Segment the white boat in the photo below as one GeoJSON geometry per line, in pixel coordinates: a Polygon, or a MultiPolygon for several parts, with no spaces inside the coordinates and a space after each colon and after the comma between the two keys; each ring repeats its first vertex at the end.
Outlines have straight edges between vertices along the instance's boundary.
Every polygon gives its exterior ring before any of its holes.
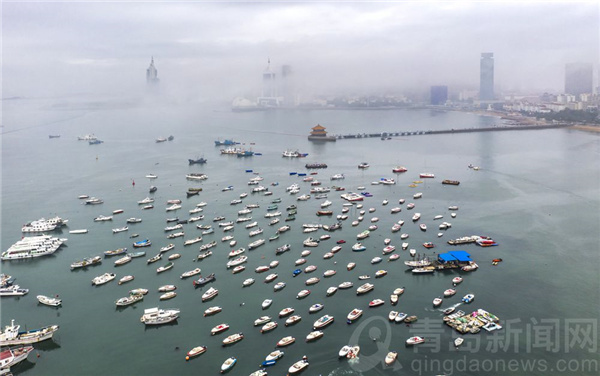
{"type": "Polygon", "coordinates": [[[293,374],[297,374],[301,372],[309,366],[309,364],[307,360],[303,359],[299,361],[290,366],[288,370],[288,374],[292,375],[293,374]]]}
{"type": "Polygon", "coordinates": [[[40,236],[25,237],[15,243],[7,250],[2,253],[0,258],[3,260],[16,260],[40,257],[52,254],[68,239],[60,238],[56,238],[46,235],[38,235],[40,236]]]}
{"type": "Polygon", "coordinates": [[[352,287],[353,287],[353,283],[348,281],[344,282],[343,282],[337,287],[340,289],[348,289],[352,287]]]}
{"type": "Polygon", "coordinates": [[[306,341],[309,342],[314,341],[323,337],[324,333],[322,331],[316,330],[318,331],[313,331],[308,334],[306,338],[306,341]]]}
{"type": "Polygon", "coordinates": [[[358,287],[356,294],[359,295],[361,295],[366,293],[374,289],[374,285],[369,283],[366,283],[358,287]]]}
{"type": "Polygon", "coordinates": [[[253,242],[248,245],[248,249],[252,250],[253,249],[258,247],[264,244],[265,243],[265,239],[259,239],[253,242]]]}
{"type": "Polygon", "coordinates": [[[69,234],[84,234],[88,233],[88,230],[86,229],[78,229],[74,230],[71,230],[70,229],[69,234]]]}
{"type": "Polygon", "coordinates": [[[271,321],[273,319],[269,316],[262,316],[258,318],[254,321],[254,326],[259,326],[267,323],[271,321]]]}
{"type": "Polygon", "coordinates": [[[116,278],[116,274],[112,273],[103,273],[105,274],[96,277],[92,279],[92,284],[98,286],[109,282],[116,278]]]}
{"type": "Polygon", "coordinates": [[[228,261],[226,265],[228,269],[234,267],[235,267],[244,263],[248,260],[248,257],[244,255],[242,255],[232,260],[228,261]]]}
{"type": "Polygon", "coordinates": [[[95,218],[94,219],[95,222],[112,221],[113,217],[114,216],[108,216],[100,215],[95,218]]]}
{"type": "Polygon", "coordinates": [[[342,358],[346,357],[349,352],[351,351],[351,347],[347,345],[345,345],[339,350],[338,355],[341,359],[342,358]]]}
{"type": "Polygon", "coordinates": [[[433,300],[433,306],[436,307],[440,306],[442,304],[443,300],[439,297],[438,297],[433,300]]]}
{"type": "Polygon", "coordinates": [[[143,295],[141,294],[130,294],[129,296],[118,299],[115,303],[117,307],[118,306],[121,307],[133,304],[143,299],[143,295]]]}
{"type": "Polygon", "coordinates": [[[112,232],[115,233],[125,232],[129,230],[128,226],[125,226],[123,227],[112,229],[112,232]]]}
{"type": "Polygon", "coordinates": [[[475,296],[474,294],[467,294],[462,298],[462,302],[466,303],[470,303],[474,300],[475,296]]]}
{"type": "Polygon", "coordinates": [[[281,339],[281,340],[277,342],[277,346],[280,347],[288,346],[289,345],[295,342],[295,338],[291,336],[288,336],[281,339]]]}
{"type": "Polygon", "coordinates": [[[167,264],[158,268],[157,268],[156,272],[159,273],[161,273],[170,269],[174,266],[174,263],[170,262],[167,263],[167,264]]]}
{"type": "Polygon", "coordinates": [[[221,366],[221,373],[224,373],[228,371],[233,368],[237,361],[238,360],[234,357],[229,357],[231,358],[226,359],[221,366]]]}
{"type": "Polygon", "coordinates": [[[285,322],[285,326],[290,326],[300,321],[301,320],[301,316],[299,315],[292,315],[294,316],[290,316],[285,322]]]}
{"type": "Polygon", "coordinates": [[[216,326],[211,329],[211,336],[213,336],[229,329],[230,326],[226,323],[223,323],[216,326]]]}
{"type": "Polygon", "coordinates": [[[211,299],[218,295],[218,290],[212,287],[202,295],[202,300],[203,302],[211,299]]]}
{"type": "Polygon", "coordinates": [[[454,289],[448,289],[444,291],[444,297],[449,297],[454,295],[455,293],[456,295],[456,290],[454,289]]]}
{"type": "Polygon", "coordinates": [[[333,287],[329,287],[326,292],[326,296],[331,296],[335,294],[337,292],[338,288],[334,286],[333,287]]]}
{"type": "Polygon", "coordinates": [[[0,334],[0,346],[7,346],[28,344],[40,342],[51,338],[55,332],[59,329],[59,325],[53,325],[27,331],[20,331],[20,325],[15,325],[14,320],[11,320],[11,324],[6,326],[0,334]]]}
{"type": "Polygon", "coordinates": [[[266,299],[262,302],[261,307],[262,305],[262,309],[266,309],[271,306],[271,305],[273,301],[270,299],[266,299]]]}
{"type": "Polygon", "coordinates": [[[305,290],[301,290],[297,295],[297,299],[301,299],[306,297],[307,296],[311,293],[310,290],[309,290],[303,289],[305,290]]]}
{"type": "Polygon", "coordinates": [[[244,280],[242,285],[243,287],[247,287],[253,284],[256,281],[252,278],[247,278],[249,279],[244,280]]]}
{"type": "Polygon", "coordinates": [[[195,268],[195,269],[188,271],[185,272],[181,274],[180,278],[182,279],[190,277],[201,273],[201,269],[199,268],[195,268]]]}
{"type": "Polygon", "coordinates": [[[314,330],[320,329],[325,327],[329,325],[334,322],[334,317],[329,315],[325,315],[320,318],[314,322],[313,327],[314,330]]]}
{"type": "Polygon", "coordinates": [[[120,258],[113,262],[115,266],[120,266],[125,264],[131,261],[132,260],[131,256],[127,255],[125,256],[120,258]]]}
{"type": "Polygon", "coordinates": [[[374,299],[369,303],[369,307],[377,307],[384,304],[385,302],[381,299],[374,299]]]}
{"type": "Polygon", "coordinates": [[[398,353],[394,351],[390,351],[386,356],[384,360],[385,364],[388,366],[392,365],[395,361],[396,361],[398,353]]]}
{"type": "Polygon", "coordinates": [[[207,351],[207,347],[205,346],[198,346],[193,348],[187,353],[186,360],[190,360],[189,359],[200,355],[207,351]]]}
{"type": "Polygon", "coordinates": [[[464,341],[465,340],[461,337],[459,337],[455,339],[454,342],[455,347],[457,347],[461,346],[464,341]]]}
{"type": "Polygon", "coordinates": [[[265,333],[273,330],[278,327],[278,323],[276,322],[270,321],[272,322],[266,322],[268,323],[264,324],[260,330],[261,333],[265,333]]]}
{"type": "Polygon", "coordinates": [[[59,306],[62,304],[62,300],[57,297],[50,297],[43,295],[39,295],[36,297],[40,303],[46,305],[51,306],[55,306],[53,307],[59,306]]]}
{"type": "Polygon", "coordinates": [[[121,278],[120,279],[118,282],[119,285],[129,282],[135,279],[133,275],[126,275],[121,278]]]}
{"type": "Polygon", "coordinates": [[[348,323],[351,323],[357,319],[362,316],[363,310],[356,308],[355,308],[350,312],[348,313],[347,317],[348,323]]]}
{"type": "Polygon", "coordinates": [[[406,345],[414,345],[419,344],[425,342],[425,339],[421,337],[417,336],[413,336],[415,337],[410,337],[410,338],[406,340],[406,345]]]}
{"type": "Polygon", "coordinates": [[[290,307],[289,307],[282,309],[279,313],[279,317],[282,318],[290,315],[294,313],[294,308],[290,307]]]}
{"type": "Polygon", "coordinates": [[[264,361],[269,361],[276,360],[280,359],[284,354],[284,352],[280,350],[276,350],[268,354],[264,361]]]}
{"type": "Polygon", "coordinates": [[[236,333],[229,336],[224,339],[223,340],[222,342],[223,346],[227,346],[235,343],[241,341],[244,337],[243,333],[239,332],[241,333],[236,333]]]}

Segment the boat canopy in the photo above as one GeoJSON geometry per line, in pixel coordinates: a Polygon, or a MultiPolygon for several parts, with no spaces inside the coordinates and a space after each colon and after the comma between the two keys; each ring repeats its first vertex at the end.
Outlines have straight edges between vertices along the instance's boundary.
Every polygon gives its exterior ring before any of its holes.
{"type": "Polygon", "coordinates": [[[458,251],[451,251],[446,253],[442,253],[438,255],[438,260],[443,263],[454,262],[470,262],[472,261],[468,252],[460,250],[458,251]]]}

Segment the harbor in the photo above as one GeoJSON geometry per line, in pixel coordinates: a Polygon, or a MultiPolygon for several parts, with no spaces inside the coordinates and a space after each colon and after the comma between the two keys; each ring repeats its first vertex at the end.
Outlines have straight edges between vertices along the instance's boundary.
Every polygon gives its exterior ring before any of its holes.
{"type": "MultiPolygon", "coordinates": [[[[175,135],[174,141],[156,144],[155,137],[166,132],[144,127],[147,137],[134,139],[140,129],[124,130],[118,126],[92,127],[83,132],[66,125],[53,127],[48,133],[63,135],[52,140],[29,129],[5,135],[7,163],[3,183],[2,252],[29,235],[22,233],[25,224],[57,217],[68,221],[67,225],[46,234],[63,242],[53,253],[25,260],[2,260],[2,270],[29,294],[2,297],[3,328],[12,320],[28,330],[58,325],[55,337],[33,345],[32,354],[10,370],[23,375],[72,374],[85,367],[93,374],[106,374],[106,361],[110,358],[114,374],[197,373],[218,374],[227,359],[235,358],[230,374],[248,375],[264,367],[268,374],[284,374],[306,355],[306,374],[355,373],[369,358],[373,368],[360,371],[367,376],[392,371],[395,363],[402,365],[407,375],[418,374],[410,366],[425,357],[454,359],[476,342],[488,344],[493,335],[506,335],[506,321],[519,317],[547,318],[543,304],[532,306],[519,303],[538,294],[538,284],[527,289],[522,278],[563,284],[565,289],[583,286],[584,273],[574,272],[575,265],[539,265],[540,254],[579,258],[594,249],[577,223],[593,223],[598,217],[584,208],[598,203],[588,188],[598,189],[588,164],[557,166],[552,158],[532,159],[527,167],[517,162],[534,153],[545,156],[548,148],[561,155],[591,157],[595,149],[575,147],[588,144],[590,135],[548,129],[544,146],[535,144],[537,133],[524,131],[517,140],[504,131],[481,143],[482,133],[462,133],[461,149],[436,138],[412,138],[399,150],[373,137],[353,146],[351,154],[344,142],[321,143],[273,134],[256,136],[254,129],[274,126],[253,112],[241,131],[224,131],[219,139],[251,144],[263,154],[240,159],[221,154],[212,137],[196,145],[202,134],[175,112],[168,114],[183,123],[166,133],[175,135]],[[92,147],[75,139],[85,133],[96,133],[105,143],[92,147]],[[23,161],[35,148],[49,157],[32,166],[23,161]],[[26,182],[34,174],[44,181],[44,190],[30,188],[26,182]],[[37,300],[38,295],[57,299],[63,304],[51,307],[37,300]],[[577,186],[556,177],[557,167],[570,179],[582,182],[577,186]],[[255,319],[268,315],[275,324],[256,326],[255,319]],[[302,150],[303,158],[281,157],[288,150],[302,150]],[[549,235],[560,230],[572,234],[569,241],[549,235]],[[391,311],[407,314],[400,321],[389,322],[391,311]],[[274,361],[265,359],[278,348],[286,353],[274,361]],[[202,154],[206,163],[190,165],[188,160],[202,154]],[[211,329],[227,323],[225,331],[211,336],[211,329]],[[295,311],[281,320],[277,314],[290,307],[295,311]],[[31,141],[21,149],[16,140],[25,136],[31,141]],[[426,325],[439,325],[440,333],[432,334],[426,325]],[[464,339],[458,352],[454,343],[458,334],[464,339]],[[63,162],[71,154],[77,155],[67,167],[63,162]],[[110,257],[104,255],[124,249],[129,251],[110,257]],[[531,175],[531,169],[553,173],[531,175]],[[442,184],[443,180],[457,181],[460,185],[442,184]],[[339,353],[345,346],[350,348],[341,359],[339,353]],[[360,241],[365,250],[352,250],[360,241]],[[129,253],[131,259],[114,264],[129,253]],[[327,165],[310,170],[306,165],[327,165]],[[523,299],[509,292],[519,290],[523,299]],[[452,223],[440,230],[443,221],[452,223]]],[[[594,317],[590,306],[567,294],[562,296],[555,314],[567,318],[571,311],[582,317],[594,317]]],[[[371,114],[332,114],[304,125],[307,132],[314,124],[325,124],[331,133],[337,133],[334,116],[360,119],[350,135],[372,122],[371,114]]],[[[435,117],[435,122],[456,128],[459,123],[477,127],[476,120],[458,115],[457,119],[435,117]]],[[[235,115],[227,115],[219,125],[235,123],[235,115]]],[[[469,352],[470,359],[485,359],[485,353],[469,352]]],[[[381,129],[391,129],[391,119],[382,121],[381,129]]],[[[534,356],[546,359],[547,353],[533,349],[534,356]]],[[[500,358],[526,355],[498,353],[500,358]]],[[[431,122],[425,112],[418,122],[431,122]]]]}

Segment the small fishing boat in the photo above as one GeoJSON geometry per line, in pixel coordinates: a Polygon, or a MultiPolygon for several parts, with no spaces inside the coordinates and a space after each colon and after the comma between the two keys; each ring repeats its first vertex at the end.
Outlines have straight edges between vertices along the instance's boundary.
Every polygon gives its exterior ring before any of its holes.
{"type": "Polygon", "coordinates": [[[181,274],[180,278],[183,279],[196,275],[201,273],[201,269],[199,268],[195,268],[195,269],[188,271],[185,272],[181,274]]]}
{"type": "Polygon", "coordinates": [[[58,298],[58,294],[56,297],[50,297],[43,295],[39,295],[36,297],[39,302],[39,303],[50,306],[57,307],[61,305],[62,304],[62,300],[58,298]]]}
{"type": "Polygon", "coordinates": [[[122,277],[118,282],[119,285],[126,283],[133,280],[134,278],[134,276],[132,275],[126,275],[122,277]]]}
{"type": "Polygon", "coordinates": [[[170,269],[174,266],[174,263],[170,262],[167,263],[167,264],[158,268],[157,268],[156,272],[159,273],[166,271],[170,269]]]}

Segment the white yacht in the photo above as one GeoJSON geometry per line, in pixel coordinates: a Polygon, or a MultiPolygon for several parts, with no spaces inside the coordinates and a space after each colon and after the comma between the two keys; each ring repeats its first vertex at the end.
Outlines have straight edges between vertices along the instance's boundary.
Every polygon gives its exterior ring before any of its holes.
{"type": "Polygon", "coordinates": [[[56,238],[45,235],[40,236],[26,237],[13,244],[9,249],[2,253],[0,258],[3,260],[13,260],[31,258],[49,255],[55,252],[67,239],[61,238],[56,238]]]}
{"type": "Polygon", "coordinates": [[[180,310],[176,309],[169,309],[165,310],[154,307],[156,308],[145,309],[143,315],[140,320],[142,322],[146,325],[156,325],[165,324],[171,322],[175,320],[179,317],[180,310]]]}

